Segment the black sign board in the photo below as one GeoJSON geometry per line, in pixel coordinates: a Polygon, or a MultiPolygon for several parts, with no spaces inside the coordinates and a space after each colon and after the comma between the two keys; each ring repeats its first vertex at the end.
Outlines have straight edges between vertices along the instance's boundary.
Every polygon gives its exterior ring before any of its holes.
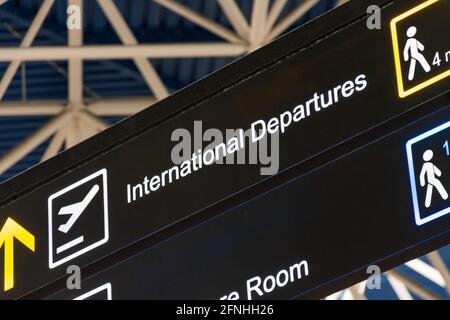
{"type": "MultiPolygon", "coordinates": [[[[437,237],[440,245],[448,243],[448,217],[445,212],[446,200],[427,210],[415,205],[408,173],[420,170],[405,162],[403,138],[414,138],[416,127],[397,137],[397,146],[390,142],[372,145],[379,152],[365,157],[360,152],[320,169],[313,166],[323,156],[322,164],[330,162],[363,145],[366,138],[378,139],[399,128],[398,121],[415,121],[422,112],[432,112],[448,105],[448,72],[440,67],[419,69],[418,55],[428,47],[444,52],[448,43],[437,33],[419,33],[429,23],[445,32],[449,26],[434,16],[448,12],[448,2],[426,1],[375,1],[381,6],[382,30],[367,30],[364,1],[342,7],[245,58],[198,84],[181,92],[68,152],[2,185],[0,216],[2,220],[5,255],[0,260],[4,270],[2,298],[44,297],[64,286],[67,266],[77,265],[94,274],[135,254],[134,247],[143,253],[92,278],[105,282],[96,294],[110,295],[109,275],[116,281],[124,268],[132,274],[148,266],[149,257],[163,255],[156,249],[147,247],[197,224],[201,220],[229,211],[234,212],[210,223],[219,227],[199,227],[190,233],[179,236],[184,245],[196,250],[190,264],[213,263],[215,249],[232,241],[248,241],[248,250],[264,250],[272,234],[266,229],[272,220],[273,231],[303,242],[301,247],[287,247],[294,256],[272,257],[276,264],[262,266],[257,257],[240,248],[233,253],[246,256],[246,269],[236,266],[229,278],[218,268],[204,278],[195,291],[178,291],[181,297],[219,298],[234,288],[217,285],[218,292],[213,291],[207,286],[213,276],[235,281],[245,278],[260,264],[262,275],[296,263],[298,259],[313,259],[312,264],[328,264],[331,257],[320,259],[322,241],[332,242],[336,232],[350,232],[349,237],[358,237],[364,224],[371,232],[375,226],[391,240],[377,252],[355,252],[354,256],[340,257],[336,272],[320,273],[276,297],[292,297],[382,258],[389,253],[404,257],[399,250],[408,245],[418,245],[417,254],[424,248],[432,249],[439,245],[430,238],[437,237]],[[195,136],[199,119],[204,131],[211,128],[248,130],[251,139],[279,136],[278,174],[274,176],[261,175],[261,165],[222,165],[208,162],[206,145],[194,146],[191,157],[181,164],[174,164],[171,157],[176,142],[171,141],[174,132],[182,127],[195,136]],[[428,14],[424,22],[417,20],[415,39],[425,45],[405,62],[415,60],[415,76],[404,90],[421,87],[405,95],[401,91],[396,53],[405,45],[402,36],[405,20],[393,21],[411,10],[425,12],[436,5],[443,7],[428,14]],[[393,163],[382,173],[367,175],[365,182],[390,176],[391,182],[368,191],[360,185],[363,181],[350,179],[358,162],[367,171],[375,160],[393,163]],[[256,199],[248,208],[232,209],[249,200],[239,200],[246,191],[261,185],[268,185],[253,195],[256,199]],[[303,174],[317,170],[279,189],[283,183],[277,180],[294,168],[303,174]],[[396,209],[383,212],[384,221],[373,221],[377,200],[396,209]],[[385,224],[405,230],[397,243],[392,240],[391,228],[378,228],[385,224]],[[358,201],[342,202],[337,190],[360,195],[358,201]],[[14,260],[6,254],[14,235],[18,241],[14,246],[14,260]],[[293,232],[296,223],[302,225],[308,237],[293,232]],[[320,194],[327,188],[331,199],[325,202],[320,194]],[[429,217],[438,217],[439,224],[427,224],[429,217]],[[246,229],[241,235],[233,234],[232,230],[246,229]],[[379,145],[395,153],[386,155],[379,145]],[[356,221],[353,215],[357,208],[360,216],[356,221]],[[323,216],[319,221],[311,219],[314,215],[323,216]],[[400,198],[393,199],[393,189],[400,198]],[[295,42],[306,37],[307,42],[295,42]],[[337,228],[333,231],[327,221],[337,228]],[[298,252],[306,256],[294,257],[298,252]]],[[[419,165],[422,148],[437,148],[426,140],[410,144],[413,165],[419,165]]],[[[130,293],[126,287],[117,297],[159,298],[150,291],[130,293]]],[[[174,247],[170,254],[177,255],[179,242],[172,240],[156,248],[174,247]]],[[[153,269],[159,281],[165,280],[157,270],[171,270],[161,264],[153,269]]],[[[358,240],[368,246],[375,241],[366,230],[364,240],[358,240]]],[[[160,292],[160,298],[178,297],[172,292],[160,292]]],[[[349,244],[333,242],[342,246],[332,253],[342,252],[349,244]]],[[[287,244],[281,242],[270,247],[276,251],[287,244]]],[[[417,186],[417,204],[424,196],[417,186]]],[[[185,283],[184,290],[194,290],[191,283],[185,283]]],[[[241,144],[237,132],[235,149],[241,144]]],[[[448,119],[448,113],[442,111],[442,120],[448,119]]]]}
{"type": "MultiPolygon", "coordinates": [[[[96,287],[108,282],[112,290],[112,299],[217,299],[221,298],[260,299],[320,298],[332,293],[334,288],[349,279],[364,279],[368,277],[367,267],[374,265],[391,265],[427,249],[420,249],[424,242],[448,244],[450,220],[437,216],[418,227],[411,211],[411,194],[409,188],[409,171],[404,169],[408,161],[407,142],[425,133],[433,132],[413,153],[421,158],[422,150],[435,150],[434,165],[443,172],[441,181],[447,187],[450,183],[450,163],[450,157],[442,146],[450,137],[450,131],[442,128],[450,128],[450,105],[432,116],[422,119],[345,156],[305,175],[287,181],[275,189],[219,216],[202,223],[183,233],[177,235],[91,277],[84,282],[85,288],[96,287]]],[[[434,213],[450,207],[437,192],[432,198],[434,213]]],[[[76,292],[66,290],[48,298],[73,298],[76,292]]],[[[425,161],[417,158],[415,176],[419,177],[425,161]]],[[[417,187],[417,192],[426,193],[427,188],[417,187]]],[[[419,197],[422,204],[425,197],[419,197]]]]}

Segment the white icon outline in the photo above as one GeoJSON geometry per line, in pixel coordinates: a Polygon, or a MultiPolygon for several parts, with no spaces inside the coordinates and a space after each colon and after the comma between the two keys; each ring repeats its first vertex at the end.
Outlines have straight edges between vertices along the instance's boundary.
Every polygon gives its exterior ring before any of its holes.
{"type": "Polygon", "coordinates": [[[107,174],[107,170],[104,168],[73,184],[63,189],[52,195],[48,199],[48,222],[49,244],[49,268],[52,269],[65,263],[89,251],[106,243],[109,239],[108,203],[107,174]],[[100,176],[102,176],[103,184],[103,197],[104,219],[104,237],[100,240],[72,254],[57,261],[54,261],[53,250],[53,223],[52,219],[53,211],[52,204],[53,200],[66,193],[100,176]]]}
{"type": "Polygon", "coordinates": [[[80,296],[73,299],[74,300],[84,300],[104,290],[106,290],[107,294],[107,300],[112,300],[112,287],[111,283],[107,283],[90,291],[85,293],[80,296]]]}
{"type": "Polygon", "coordinates": [[[446,208],[432,214],[424,218],[421,218],[420,213],[420,208],[418,198],[417,186],[415,174],[413,157],[412,150],[412,146],[416,143],[436,134],[450,127],[450,121],[447,122],[428,131],[408,141],[406,145],[408,166],[409,174],[410,181],[411,191],[413,202],[414,214],[416,225],[420,226],[436,219],[450,213],[450,205],[446,208]]]}

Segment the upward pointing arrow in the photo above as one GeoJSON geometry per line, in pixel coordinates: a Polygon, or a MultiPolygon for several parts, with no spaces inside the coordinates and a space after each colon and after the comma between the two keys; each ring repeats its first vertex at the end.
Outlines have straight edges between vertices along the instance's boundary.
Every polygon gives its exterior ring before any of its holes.
{"type": "Polygon", "coordinates": [[[14,287],[14,238],[21,242],[23,244],[29,249],[34,252],[35,250],[35,237],[29,232],[11,218],[8,218],[2,228],[0,232],[0,249],[4,244],[4,291],[8,291],[14,287]]]}

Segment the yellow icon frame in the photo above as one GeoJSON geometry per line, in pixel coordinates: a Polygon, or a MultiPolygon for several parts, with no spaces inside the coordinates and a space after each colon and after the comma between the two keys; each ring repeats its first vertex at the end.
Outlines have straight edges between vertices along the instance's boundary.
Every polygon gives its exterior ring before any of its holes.
{"type": "Polygon", "coordinates": [[[404,98],[425,88],[449,76],[450,76],[450,69],[446,70],[430,79],[427,80],[407,90],[405,90],[403,81],[403,77],[401,67],[401,62],[399,45],[398,41],[397,28],[396,26],[398,22],[428,7],[442,0],[429,0],[392,19],[390,23],[391,32],[394,55],[395,66],[397,81],[398,93],[400,98],[404,98]]]}

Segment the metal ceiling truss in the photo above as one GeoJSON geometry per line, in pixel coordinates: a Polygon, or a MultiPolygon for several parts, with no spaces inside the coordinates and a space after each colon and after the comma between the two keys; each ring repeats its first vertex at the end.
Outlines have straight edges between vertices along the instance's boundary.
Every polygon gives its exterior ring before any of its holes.
{"type": "MultiPolygon", "coordinates": [[[[19,47],[2,48],[0,52],[0,62],[10,62],[0,81],[0,100],[2,100],[13,78],[23,63],[27,61],[46,61],[56,70],[68,79],[68,96],[66,101],[25,101],[0,103],[0,116],[52,116],[49,121],[0,158],[0,175],[4,173],[41,144],[51,139],[40,161],[45,161],[60,152],[107,128],[110,124],[101,118],[107,116],[126,116],[131,115],[169,95],[169,90],[151,63],[150,58],[227,57],[237,57],[253,51],[273,40],[287,30],[317,4],[320,0],[305,0],[280,20],[280,15],[289,0],[254,0],[250,20],[247,19],[235,0],[216,0],[233,29],[228,28],[175,0],[152,0],[157,4],[197,25],[222,39],[222,42],[211,42],[140,44],[113,0],[96,0],[99,6],[122,43],[121,45],[83,45],[83,30],[67,30],[67,46],[31,46],[56,0],[44,0],[23,38],[14,28],[6,26],[8,31],[21,41],[19,47]],[[105,60],[107,59],[132,59],[153,96],[118,98],[98,98],[94,91],[85,85],[83,79],[83,60],[105,60]],[[53,61],[64,60],[68,62],[67,72],[53,61]]],[[[418,258],[409,262],[405,265],[441,288],[445,288],[450,295],[450,279],[448,269],[437,251],[427,254],[429,264],[418,258]]],[[[440,299],[444,298],[397,270],[391,270],[384,275],[396,296],[401,299],[412,299],[413,295],[425,299],[440,299]]],[[[325,299],[366,299],[366,281],[334,294],[325,299]]],[[[67,0],[69,5],[83,6],[85,0],[67,0]]],[[[25,68],[21,68],[23,82],[26,80],[25,68]]],[[[339,5],[347,0],[339,0],[339,5]]]]}
{"type": "MultiPolygon", "coordinates": [[[[392,296],[402,300],[412,300],[416,298],[427,300],[442,300],[447,299],[450,294],[450,276],[446,265],[437,250],[425,255],[429,263],[424,262],[424,259],[415,259],[408,262],[402,267],[403,271],[396,269],[388,271],[383,274],[383,282],[380,289],[383,290],[390,289],[392,292],[392,296]],[[434,285],[443,289],[443,293],[438,293],[431,289],[434,285]],[[413,273],[419,275],[422,281],[417,281],[417,276],[413,277],[410,275],[413,273]],[[430,286],[426,286],[425,283],[433,284],[430,286]]],[[[327,300],[366,300],[368,291],[367,280],[351,287],[333,294],[325,298],[327,300]]]]}
{"type": "MultiPolygon", "coordinates": [[[[254,0],[250,22],[247,20],[235,0],[216,0],[232,26],[232,30],[206,17],[175,0],[153,0],[154,2],[175,13],[221,38],[223,42],[211,42],[144,44],[139,43],[113,0],[98,0],[96,1],[123,45],[83,45],[83,30],[68,30],[67,39],[67,46],[31,46],[56,0],[44,0],[21,42],[19,47],[2,48],[0,52],[0,62],[11,62],[0,80],[0,100],[2,100],[14,76],[24,61],[47,61],[54,64],[53,61],[68,60],[68,96],[67,101],[0,102],[0,116],[25,116],[50,115],[55,117],[0,158],[0,176],[46,140],[53,137],[41,160],[46,160],[65,148],[69,148],[109,126],[99,117],[118,115],[123,116],[130,115],[168,96],[169,91],[148,58],[227,57],[237,57],[252,51],[269,42],[285,31],[320,1],[318,0],[306,0],[300,4],[284,18],[278,21],[281,12],[288,0],[276,0],[271,7],[268,0],[254,0]],[[132,59],[153,96],[145,97],[128,98],[124,101],[108,99],[95,99],[91,102],[85,98],[83,92],[90,90],[83,84],[83,60],[104,60],[107,59],[132,59]]],[[[68,0],[68,5],[76,5],[82,9],[84,0],[68,0]]]]}

